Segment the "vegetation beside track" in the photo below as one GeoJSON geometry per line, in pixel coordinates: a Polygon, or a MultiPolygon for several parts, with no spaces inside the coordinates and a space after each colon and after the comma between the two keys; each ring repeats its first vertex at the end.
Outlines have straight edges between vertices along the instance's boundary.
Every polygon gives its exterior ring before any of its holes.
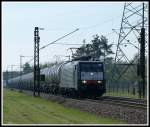
{"type": "Polygon", "coordinates": [[[131,93],[119,91],[120,92],[107,92],[102,96],[108,96],[121,97],[126,97],[130,98],[139,99],[139,97],[136,93],[136,95],[131,94],[131,93]]]}
{"type": "Polygon", "coordinates": [[[81,110],[71,108],[67,108],[57,103],[48,101],[37,97],[34,97],[23,94],[25,93],[21,93],[14,91],[12,91],[8,89],[4,89],[3,92],[3,123],[6,124],[120,124],[125,123],[125,122],[118,120],[106,118],[97,117],[96,115],[85,112],[79,111],[81,110]]]}

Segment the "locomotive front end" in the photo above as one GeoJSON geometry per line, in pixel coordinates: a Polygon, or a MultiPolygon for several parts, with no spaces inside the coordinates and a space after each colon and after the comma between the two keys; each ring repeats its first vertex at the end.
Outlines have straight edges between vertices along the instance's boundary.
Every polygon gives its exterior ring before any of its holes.
{"type": "Polygon", "coordinates": [[[84,61],[79,63],[78,80],[78,84],[80,85],[78,85],[80,92],[80,94],[84,96],[84,95],[89,96],[102,96],[102,94],[104,94],[106,90],[105,84],[104,73],[103,64],[104,63],[95,61],[91,62],[86,62],[84,61]]]}

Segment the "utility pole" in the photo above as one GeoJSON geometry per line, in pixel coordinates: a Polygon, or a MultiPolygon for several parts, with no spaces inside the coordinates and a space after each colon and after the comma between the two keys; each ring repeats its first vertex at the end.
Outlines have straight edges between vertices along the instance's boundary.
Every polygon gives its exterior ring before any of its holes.
{"type": "Polygon", "coordinates": [[[85,57],[86,53],[85,52],[86,48],[85,44],[86,42],[84,38],[83,43],[83,47],[84,53],[83,54],[85,57]]]}
{"type": "Polygon", "coordinates": [[[40,74],[39,59],[39,45],[40,39],[39,34],[39,30],[45,30],[43,28],[35,27],[34,34],[34,81],[33,94],[35,97],[35,93],[37,89],[38,91],[38,96],[40,96],[40,74]]]}
{"type": "Polygon", "coordinates": [[[144,20],[144,2],[143,5],[143,10],[142,23],[141,34],[140,49],[140,69],[141,83],[142,95],[144,99],[145,95],[145,35],[144,20]]]}
{"type": "Polygon", "coordinates": [[[10,79],[13,78],[13,68],[14,66],[18,66],[18,65],[9,65],[7,66],[6,75],[7,77],[6,83],[8,84],[8,79],[10,79]],[[11,68],[9,69],[9,67],[11,68]],[[10,70],[10,71],[9,71],[10,70]]]}
{"type": "Polygon", "coordinates": [[[34,91],[33,95],[35,96],[35,94],[37,86],[38,86],[38,96],[40,94],[39,91],[40,79],[39,75],[40,76],[39,60],[39,43],[40,39],[39,34],[39,28],[37,27],[35,27],[34,36],[34,82],[33,93],[34,91]]]}
{"type": "Polygon", "coordinates": [[[7,86],[8,85],[8,81],[11,77],[10,78],[10,73],[9,69],[10,65],[7,66],[6,75],[7,79],[6,82],[7,86]]]}
{"type": "Polygon", "coordinates": [[[11,65],[11,78],[15,77],[13,75],[13,67],[15,66],[19,66],[17,65],[11,65]]]}
{"type": "Polygon", "coordinates": [[[13,78],[13,65],[11,65],[11,78],[13,78]]]}
{"type": "Polygon", "coordinates": [[[22,64],[22,58],[21,60],[22,56],[20,54],[20,78],[19,89],[21,84],[22,78],[22,70],[21,72],[22,64]]]}
{"type": "Polygon", "coordinates": [[[6,70],[6,87],[8,87],[8,70],[6,70]]]}

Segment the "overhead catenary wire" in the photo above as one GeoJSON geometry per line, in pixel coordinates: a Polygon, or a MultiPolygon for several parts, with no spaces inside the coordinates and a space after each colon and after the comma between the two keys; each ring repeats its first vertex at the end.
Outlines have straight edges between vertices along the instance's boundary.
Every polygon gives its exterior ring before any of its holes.
{"type": "Polygon", "coordinates": [[[121,14],[117,16],[115,16],[113,17],[100,23],[94,24],[96,25],[91,25],[86,27],[82,27],[79,29],[85,30],[93,28],[99,26],[103,26],[103,25],[113,21],[121,17],[123,15],[121,14]]]}
{"type": "MultiPolygon", "coordinates": [[[[79,28],[78,28],[73,31],[59,38],[54,41],[47,44],[39,49],[40,50],[45,48],[52,44],[56,44],[54,43],[60,40],[73,33],[79,30],[79,28]]],[[[35,59],[33,58],[29,60],[28,63],[29,63],[35,59]]],[[[58,43],[57,42],[57,44],[58,44],[58,43]]]]}
{"type": "Polygon", "coordinates": [[[74,44],[76,43],[72,44],[68,43],[69,44],[65,43],[55,43],[53,44],[62,45],[84,45],[82,44],[74,44]]]}
{"type": "Polygon", "coordinates": [[[39,49],[40,50],[45,48],[51,44],[53,44],[58,41],[73,33],[79,30],[79,28],[77,28],[77,29],[61,37],[52,42],[51,42],[44,46],[39,49]]]}

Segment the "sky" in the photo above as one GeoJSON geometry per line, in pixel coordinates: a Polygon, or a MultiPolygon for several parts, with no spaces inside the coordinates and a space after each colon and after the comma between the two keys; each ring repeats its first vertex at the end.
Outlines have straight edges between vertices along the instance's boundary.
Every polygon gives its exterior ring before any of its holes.
{"type": "MultiPolygon", "coordinates": [[[[39,31],[40,39],[40,47],[41,47],[49,43],[54,41],[60,37],[73,31],[79,27],[79,30],[56,43],[75,44],[82,44],[84,38],[86,41],[86,43],[92,43],[90,42],[95,34],[107,36],[106,37],[109,43],[113,43],[117,44],[118,36],[112,29],[117,29],[115,30],[119,32],[123,10],[124,2],[2,2],[2,71],[10,70],[10,65],[17,65],[16,67],[14,66],[14,70],[19,70],[20,60],[20,55],[29,56],[33,56],[34,50],[34,27],[45,28],[39,31]]],[[[64,56],[72,55],[69,48],[74,47],[78,47],[81,45],[63,45],[53,44],[40,51],[40,63],[51,62],[58,60],[67,60],[68,58],[64,56]]],[[[23,57],[22,62],[24,64],[32,58],[27,57],[23,57]]],[[[133,50],[129,48],[128,51],[131,50],[131,52],[127,54],[130,55],[133,50]]],[[[117,48],[113,47],[114,53],[117,48]]],[[[33,66],[33,61],[31,63],[33,66]]]]}

